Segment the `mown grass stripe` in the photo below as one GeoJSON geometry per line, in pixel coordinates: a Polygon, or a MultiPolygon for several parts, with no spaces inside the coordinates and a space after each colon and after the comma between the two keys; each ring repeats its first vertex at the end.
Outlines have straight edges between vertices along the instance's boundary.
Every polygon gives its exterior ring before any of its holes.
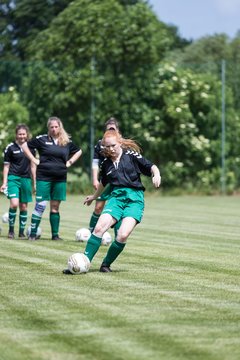
{"type": "MultiPolygon", "coordinates": [[[[7,226],[2,225],[0,262],[1,266],[0,321],[0,353],[3,359],[106,360],[135,360],[158,359],[175,360],[238,360],[240,351],[240,307],[239,294],[240,290],[239,271],[240,250],[239,235],[240,226],[238,197],[180,197],[147,197],[144,220],[132,234],[124,251],[116,262],[112,265],[114,272],[110,274],[99,273],[99,267],[108,247],[101,247],[88,274],[76,276],[63,276],[62,270],[67,265],[67,259],[72,253],[84,250],[85,245],[75,242],[75,231],[81,227],[87,227],[92,208],[82,206],[83,197],[70,196],[61,208],[61,236],[65,238],[63,242],[51,242],[47,213],[41,223],[43,232],[42,240],[34,242],[15,240],[11,241],[6,238],[7,226]]],[[[1,211],[7,207],[7,200],[1,197],[1,211]]]]}

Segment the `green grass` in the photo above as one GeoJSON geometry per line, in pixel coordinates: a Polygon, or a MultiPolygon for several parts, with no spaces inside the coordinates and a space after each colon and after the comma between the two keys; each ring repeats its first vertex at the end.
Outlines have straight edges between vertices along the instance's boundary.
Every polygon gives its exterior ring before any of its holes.
{"type": "MultiPolygon", "coordinates": [[[[69,196],[67,202],[61,205],[61,235],[64,239],[63,243],[49,240],[50,231],[47,210],[41,225],[43,232],[42,239],[36,242],[6,239],[7,225],[2,223],[1,248],[0,360],[24,359],[69,360],[160,360],[186,360],[190,359],[213,360],[239,360],[240,354],[240,197],[157,197],[147,196],[145,213],[143,221],[132,234],[124,251],[112,266],[114,272],[110,274],[99,273],[98,269],[107,248],[102,246],[93,261],[89,274],[84,275],[68,276],[61,274],[70,254],[84,250],[84,245],[75,241],[75,231],[81,227],[86,227],[93,207],[83,207],[83,196],[69,196]]],[[[8,202],[2,195],[0,214],[8,210],[8,202]]]]}

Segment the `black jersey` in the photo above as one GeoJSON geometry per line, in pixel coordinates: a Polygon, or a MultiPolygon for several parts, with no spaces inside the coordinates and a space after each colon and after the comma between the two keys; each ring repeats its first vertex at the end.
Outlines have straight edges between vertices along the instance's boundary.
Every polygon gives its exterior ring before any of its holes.
{"type": "Polygon", "coordinates": [[[60,146],[54,143],[54,139],[46,135],[40,135],[35,138],[30,140],[28,143],[29,149],[35,149],[38,151],[40,158],[40,162],[37,168],[37,172],[36,174],[37,180],[48,181],[54,181],[59,182],[66,181],[67,175],[67,170],[66,163],[70,156],[74,154],[80,150],[80,148],[72,143],[72,140],[64,146],[60,146]]]}
{"type": "Polygon", "coordinates": [[[136,152],[129,150],[124,150],[117,166],[110,158],[105,158],[101,164],[101,172],[102,178],[101,180],[103,185],[105,186],[109,183],[113,186],[117,186],[126,187],[145,190],[145,189],[141,181],[141,174],[145,175],[150,177],[152,175],[151,170],[153,163],[145,158],[140,154],[136,152]]]}
{"type": "Polygon", "coordinates": [[[95,145],[94,149],[93,160],[99,161],[99,164],[103,161],[104,157],[101,153],[102,147],[101,143],[102,141],[103,140],[99,140],[97,144],[95,145]]]}
{"type": "MultiPolygon", "coordinates": [[[[10,164],[8,174],[11,175],[19,176],[25,178],[30,178],[31,176],[31,172],[30,161],[25,155],[21,147],[15,142],[9,144],[6,148],[4,152],[4,163],[6,164],[10,164]]],[[[35,155],[35,153],[33,150],[33,154],[35,155]]]]}

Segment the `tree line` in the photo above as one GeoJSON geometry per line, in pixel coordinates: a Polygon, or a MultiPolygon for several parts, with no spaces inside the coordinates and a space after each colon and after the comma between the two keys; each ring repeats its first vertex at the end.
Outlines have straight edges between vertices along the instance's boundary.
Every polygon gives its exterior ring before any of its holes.
{"type": "Polygon", "coordinates": [[[222,178],[222,132],[223,102],[222,60],[226,60],[226,79],[224,97],[226,128],[224,148],[226,189],[230,194],[239,188],[240,182],[238,138],[240,134],[239,108],[240,86],[239,51],[240,33],[230,40],[226,34],[217,34],[194,41],[182,38],[175,26],[166,24],[157,18],[147,1],[103,0],[48,1],[44,0],[16,0],[2,2],[0,6],[0,74],[1,82],[0,105],[0,145],[2,149],[13,139],[15,125],[20,122],[28,123],[33,134],[46,133],[46,123],[49,116],[55,115],[61,118],[74,141],[81,146],[84,155],[78,172],[82,175],[90,174],[91,152],[94,144],[102,135],[104,121],[111,116],[118,118],[123,136],[133,138],[141,145],[144,155],[155,162],[162,169],[163,189],[179,189],[192,192],[197,191],[211,192],[220,191],[222,178]]]}

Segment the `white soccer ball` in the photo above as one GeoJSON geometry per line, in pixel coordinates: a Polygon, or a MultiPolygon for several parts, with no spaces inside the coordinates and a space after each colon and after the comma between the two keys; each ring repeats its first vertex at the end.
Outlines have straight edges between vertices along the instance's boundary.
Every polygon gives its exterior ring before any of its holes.
{"type": "Polygon", "coordinates": [[[75,235],[76,239],[76,241],[85,242],[87,242],[91,235],[91,233],[89,229],[85,228],[81,228],[77,230],[75,235]]]}
{"type": "Polygon", "coordinates": [[[103,235],[101,242],[101,245],[108,246],[112,241],[112,237],[110,233],[106,231],[103,235]]]}
{"type": "Polygon", "coordinates": [[[9,219],[9,215],[7,211],[6,214],[5,212],[2,216],[2,222],[4,223],[8,223],[9,219]]]}
{"type": "MultiPolygon", "coordinates": [[[[38,227],[36,237],[39,239],[41,237],[42,231],[40,227],[38,227]]],[[[29,237],[31,233],[31,227],[30,225],[27,229],[27,237],[29,237]]]]}
{"type": "Polygon", "coordinates": [[[68,268],[71,273],[75,275],[83,273],[87,273],[90,267],[90,261],[87,256],[82,253],[75,253],[71,255],[68,260],[68,268]]]}

